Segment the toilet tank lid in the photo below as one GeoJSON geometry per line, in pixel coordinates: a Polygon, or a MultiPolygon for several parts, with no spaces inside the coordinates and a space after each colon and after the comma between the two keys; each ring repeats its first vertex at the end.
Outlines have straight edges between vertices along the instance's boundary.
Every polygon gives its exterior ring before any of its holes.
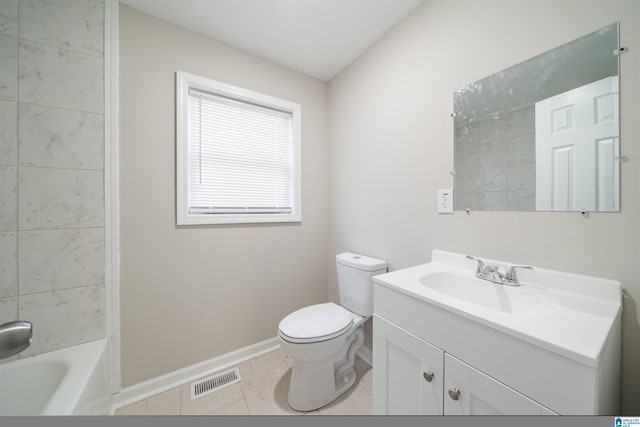
{"type": "Polygon", "coordinates": [[[357,254],[349,252],[345,252],[337,255],[336,258],[337,263],[351,267],[357,269],[365,271],[373,271],[385,269],[387,265],[386,261],[357,254]]]}

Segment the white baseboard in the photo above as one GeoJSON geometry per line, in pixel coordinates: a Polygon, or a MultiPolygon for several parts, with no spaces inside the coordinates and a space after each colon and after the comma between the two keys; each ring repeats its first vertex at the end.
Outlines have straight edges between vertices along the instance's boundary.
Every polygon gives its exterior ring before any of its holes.
{"type": "Polygon", "coordinates": [[[222,355],[151,379],[125,388],[113,396],[113,402],[111,414],[115,413],[116,409],[123,407],[135,402],[169,390],[173,388],[221,370],[225,369],[274,350],[280,347],[277,336],[222,355]]]}

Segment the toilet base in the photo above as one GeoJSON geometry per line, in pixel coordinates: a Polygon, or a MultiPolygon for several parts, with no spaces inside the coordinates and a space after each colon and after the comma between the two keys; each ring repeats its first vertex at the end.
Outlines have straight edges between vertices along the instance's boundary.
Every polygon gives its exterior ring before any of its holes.
{"type": "Polygon", "coordinates": [[[305,365],[303,367],[299,365],[297,371],[295,364],[293,369],[288,397],[288,403],[294,410],[305,412],[320,408],[332,402],[349,389],[355,382],[356,374],[353,368],[342,377],[343,379],[335,379],[333,375],[333,366],[321,367],[305,365]],[[306,381],[311,381],[312,387],[297,387],[296,384],[310,384],[306,381]]]}
{"type": "Polygon", "coordinates": [[[294,362],[288,396],[288,403],[294,409],[300,411],[311,411],[329,404],[354,385],[356,378],[356,373],[353,367],[356,352],[362,345],[364,341],[364,333],[362,327],[358,327],[349,338],[339,353],[333,358],[326,360],[300,360],[294,358],[294,362]]]}

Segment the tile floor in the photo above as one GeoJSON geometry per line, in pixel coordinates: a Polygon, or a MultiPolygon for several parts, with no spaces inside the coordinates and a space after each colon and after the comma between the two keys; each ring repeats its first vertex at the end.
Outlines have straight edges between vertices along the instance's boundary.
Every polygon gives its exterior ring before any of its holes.
{"type": "Polygon", "coordinates": [[[115,415],[308,415],[371,415],[372,403],[371,399],[372,373],[370,366],[357,357],[355,364],[357,375],[356,384],[344,394],[332,403],[317,410],[303,413],[294,410],[287,404],[287,395],[293,362],[281,348],[242,363],[238,365],[241,381],[227,387],[194,400],[190,399],[189,383],[183,385],[149,398],[118,409],[115,415]]]}

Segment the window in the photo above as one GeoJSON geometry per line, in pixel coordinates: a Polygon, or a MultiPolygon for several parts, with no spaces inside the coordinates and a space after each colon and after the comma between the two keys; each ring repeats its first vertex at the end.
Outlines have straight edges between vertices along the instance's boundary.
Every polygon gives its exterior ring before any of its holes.
{"type": "Polygon", "coordinates": [[[177,119],[177,225],[276,222],[295,222],[301,220],[300,197],[300,105],[184,72],[178,71],[176,89],[177,119]]]}

